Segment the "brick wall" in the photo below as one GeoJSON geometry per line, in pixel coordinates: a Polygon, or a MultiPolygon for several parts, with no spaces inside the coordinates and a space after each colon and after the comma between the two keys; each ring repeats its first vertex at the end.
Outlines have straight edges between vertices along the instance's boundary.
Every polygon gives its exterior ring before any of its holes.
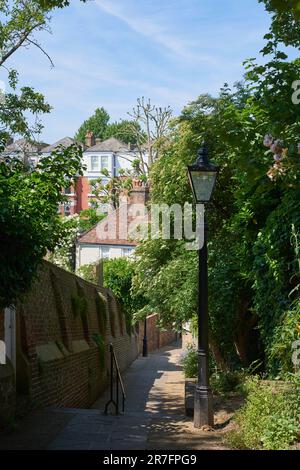
{"type": "MultiPolygon", "coordinates": [[[[127,334],[125,321],[111,292],[87,282],[49,263],[44,261],[35,282],[21,304],[16,306],[17,341],[16,380],[17,393],[30,395],[31,399],[39,406],[78,407],[88,407],[93,404],[108,384],[110,359],[109,344],[113,343],[121,371],[125,370],[137,357],[142,348],[143,330],[143,323],[131,335],[127,334]],[[99,349],[92,335],[101,333],[105,346],[105,355],[104,366],[102,366],[99,349]],[[98,302],[99,294],[107,302],[98,302]],[[84,314],[78,313],[84,304],[84,314]],[[105,303],[107,307],[107,314],[105,319],[105,303]]],[[[147,318],[149,346],[149,351],[159,348],[175,339],[174,333],[159,332],[156,326],[156,314],[147,318]]],[[[0,318],[0,339],[4,337],[4,314],[0,318]]]]}
{"type": "MultiPolygon", "coordinates": [[[[160,330],[157,326],[158,317],[156,313],[147,317],[147,327],[146,325],[147,333],[147,342],[148,352],[154,351],[169,344],[177,339],[176,333],[172,331],[168,331],[160,330]]],[[[141,322],[139,328],[139,336],[138,340],[139,346],[139,351],[142,352],[142,347],[144,335],[144,322],[141,322]]]]}
{"type": "MultiPolygon", "coordinates": [[[[37,280],[23,302],[17,306],[17,390],[23,393],[27,392],[36,403],[43,406],[49,405],[73,407],[88,407],[96,400],[108,383],[109,363],[109,343],[113,343],[122,371],[138,356],[138,344],[137,333],[130,336],[126,333],[125,322],[120,313],[114,298],[108,290],[97,287],[47,262],[43,262],[37,280]],[[96,300],[100,293],[107,300],[108,312],[104,333],[101,329],[101,322],[96,300]],[[93,338],[94,333],[102,333],[105,345],[105,364],[102,368],[99,349],[93,338]],[[84,315],[75,312],[74,306],[80,297],[86,305],[84,315]]],[[[105,317],[104,308],[101,314],[105,317]]]]}

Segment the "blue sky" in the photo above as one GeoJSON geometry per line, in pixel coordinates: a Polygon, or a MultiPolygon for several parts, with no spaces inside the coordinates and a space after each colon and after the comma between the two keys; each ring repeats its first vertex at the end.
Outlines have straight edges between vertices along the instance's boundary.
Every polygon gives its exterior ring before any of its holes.
{"type": "Polygon", "coordinates": [[[15,66],[20,71],[21,83],[31,85],[43,93],[53,108],[52,113],[42,119],[45,125],[42,137],[46,142],[51,143],[66,135],[73,136],[82,121],[91,115],[96,107],[105,106],[113,121],[125,117],[139,96],[150,97],[156,105],[171,105],[175,114],[179,113],[183,106],[202,93],[216,94],[225,81],[231,84],[240,79],[243,73],[242,63],[244,59],[257,56],[263,44],[263,35],[267,32],[270,20],[262,5],[255,0],[93,0],[85,4],[74,0],[69,8],[58,10],[53,14],[51,24],[52,34],[42,33],[36,36],[55,62],[55,68],[51,69],[50,64],[40,51],[32,49],[18,51],[8,65],[15,66]]]}

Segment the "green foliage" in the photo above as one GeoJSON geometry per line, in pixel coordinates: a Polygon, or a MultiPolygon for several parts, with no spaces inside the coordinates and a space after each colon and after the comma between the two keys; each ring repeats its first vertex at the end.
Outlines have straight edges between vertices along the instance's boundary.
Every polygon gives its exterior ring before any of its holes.
{"type": "Polygon", "coordinates": [[[87,132],[91,130],[94,134],[94,137],[97,138],[103,139],[104,137],[108,122],[110,117],[106,110],[102,107],[96,109],[94,114],[89,118],[85,120],[78,130],[75,136],[75,139],[80,142],[85,143],[85,137],[87,132]]]}
{"type": "Polygon", "coordinates": [[[229,433],[227,437],[227,442],[236,448],[249,449],[254,449],[277,450],[286,449],[292,444],[300,438],[300,396],[299,383],[294,385],[288,384],[279,384],[275,382],[268,383],[260,382],[258,378],[252,377],[246,384],[248,394],[246,402],[242,409],[238,412],[235,419],[237,424],[237,429],[229,433]]]}
{"type": "Polygon", "coordinates": [[[282,42],[287,46],[291,45],[297,47],[300,45],[299,35],[300,31],[300,4],[299,0],[259,0],[260,3],[264,3],[266,10],[272,13],[272,21],[270,29],[270,33],[266,35],[266,39],[272,39],[278,42],[282,42]]]}
{"type": "Polygon", "coordinates": [[[96,304],[96,309],[100,327],[101,334],[105,335],[106,331],[106,325],[108,314],[108,308],[107,303],[103,295],[98,292],[97,292],[95,300],[96,304]]]}
{"type": "Polygon", "coordinates": [[[91,180],[90,184],[91,188],[91,192],[93,197],[92,202],[97,209],[101,204],[106,204],[111,203],[115,209],[118,207],[120,202],[120,195],[128,194],[132,187],[132,177],[135,175],[130,171],[126,171],[121,169],[118,175],[123,177],[111,177],[111,176],[108,170],[103,170],[102,173],[103,176],[93,180],[91,180]]]}
{"type": "Polygon", "coordinates": [[[120,140],[121,142],[135,144],[137,143],[137,135],[142,132],[139,123],[127,120],[122,120],[118,122],[109,123],[110,116],[102,106],[101,108],[96,109],[95,113],[82,124],[76,134],[75,139],[83,143],[85,142],[85,136],[88,131],[92,131],[95,138],[99,138],[103,140],[114,137],[120,140]]]}
{"type": "Polygon", "coordinates": [[[104,368],[105,362],[105,345],[103,336],[99,333],[98,334],[97,332],[92,335],[92,339],[97,346],[99,350],[99,353],[100,365],[103,369],[104,368]]]}
{"type": "Polygon", "coordinates": [[[122,311],[125,316],[126,326],[128,334],[131,334],[132,321],[133,313],[138,309],[139,309],[143,302],[143,298],[137,294],[134,298],[131,291],[132,285],[132,281],[135,270],[135,264],[133,260],[123,257],[125,258],[118,258],[104,261],[103,267],[104,273],[104,286],[110,289],[117,299],[122,311]]]}
{"type": "Polygon", "coordinates": [[[80,231],[84,232],[89,230],[93,227],[105,217],[105,215],[103,214],[98,214],[96,210],[97,209],[89,208],[91,209],[82,210],[79,215],[79,227],[80,231]]]}
{"type": "MultiPolygon", "coordinates": [[[[225,397],[232,393],[244,393],[243,384],[245,380],[247,374],[244,370],[236,371],[219,371],[217,370],[211,374],[210,380],[210,384],[212,388],[214,393],[218,394],[225,397]]],[[[183,369],[184,374],[186,378],[198,378],[198,353],[196,348],[192,345],[188,345],[187,351],[183,355],[181,359],[180,363],[183,369]]]]}
{"type": "Polygon", "coordinates": [[[61,221],[57,211],[58,205],[65,200],[61,192],[61,188],[66,186],[69,180],[75,178],[77,174],[81,173],[81,147],[72,146],[66,149],[57,149],[48,157],[44,157],[34,170],[28,170],[20,160],[16,159],[9,161],[0,159],[0,242],[2,247],[0,255],[0,305],[8,305],[17,300],[29,287],[35,275],[38,265],[47,252],[53,250],[62,238],[61,221]]]}
{"type": "Polygon", "coordinates": [[[80,277],[84,279],[89,282],[91,282],[95,284],[97,284],[96,267],[96,263],[92,263],[90,264],[81,266],[81,267],[77,269],[76,274],[80,277]]]}
{"type": "Polygon", "coordinates": [[[0,141],[5,140],[12,134],[19,134],[28,138],[33,138],[33,134],[41,132],[42,126],[39,116],[42,113],[49,113],[51,108],[46,102],[42,94],[35,91],[31,86],[23,86],[18,91],[18,74],[17,70],[9,68],[8,63],[18,49],[22,47],[36,47],[47,56],[53,67],[53,62],[40,43],[37,42],[34,36],[36,32],[49,31],[50,17],[50,13],[58,7],[64,7],[70,4],[67,0],[29,0],[25,2],[21,0],[2,0],[0,3],[0,65],[3,71],[7,72],[9,88],[5,94],[5,100],[1,101],[0,114],[0,141]],[[29,118],[30,114],[34,115],[29,118]]]}
{"type": "Polygon", "coordinates": [[[193,251],[187,251],[181,244],[171,240],[159,240],[146,241],[140,244],[136,251],[137,262],[136,260],[134,283],[134,292],[135,296],[144,297],[146,302],[138,312],[137,308],[136,318],[143,318],[147,313],[160,312],[160,322],[161,326],[169,326],[172,324],[174,328],[179,328],[182,321],[187,321],[195,313],[197,304],[197,253],[193,251]]]}
{"type": "Polygon", "coordinates": [[[84,318],[86,316],[87,312],[87,302],[86,298],[81,295],[74,295],[72,296],[71,297],[71,301],[72,309],[74,317],[81,316],[79,317],[84,318]]]}
{"type": "Polygon", "coordinates": [[[193,345],[188,345],[187,351],[184,354],[181,359],[180,363],[183,369],[184,374],[186,378],[197,378],[198,374],[198,353],[196,349],[195,349],[193,345]]]}
{"type": "MultiPolygon", "coordinates": [[[[206,207],[209,230],[209,300],[211,343],[218,346],[217,356],[230,367],[239,363],[246,367],[256,359],[262,359],[266,352],[266,366],[269,373],[276,374],[282,365],[269,354],[275,339],[274,334],[294,299],[289,295],[299,282],[298,270],[291,239],[292,227],[300,231],[300,207],[299,178],[300,162],[298,153],[300,108],[291,102],[291,84],[299,74],[299,60],[288,62],[285,55],[273,47],[271,59],[262,66],[252,60],[245,62],[246,72],[245,83],[238,83],[232,91],[226,84],[216,99],[204,94],[184,109],[179,119],[173,121],[172,138],[169,146],[152,166],[151,173],[152,203],[183,204],[191,201],[191,191],[187,180],[186,165],[194,161],[200,142],[205,138],[209,144],[210,159],[221,167],[211,204],[206,207]],[[284,141],[278,166],[274,165],[274,151],[263,146],[266,133],[284,141]]],[[[138,265],[133,288],[148,301],[143,311],[155,311],[161,314],[161,321],[174,324],[186,321],[194,316],[197,303],[197,254],[187,252],[182,241],[151,240],[141,244],[137,251],[138,265]]]]}
{"type": "Polygon", "coordinates": [[[116,138],[122,142],[129,144],[129,143],[135,145],[138,141],[137,133],[141,133],[141,129],[139,123],[126,120],[121,120],[121,121],[108,124],[106,129],[104,138],[108,139],[108,138],[112,137],[116,138]],[[133,125],[134,129],[131,129],[133,125]]]}
{"type": "Polygon", "coordinates": [[[54,264],[68,271],[73,271],[75,263],[75,245],[77,238],[79,235],[79,217],[76,213],[74,216],[60,217],[60,230],[61,236],[59,241],[55,247],[51,251],[48,256],[48,260],[54,264]]]}
{"type": "Polygon", "coordinates": [[[246,378],[246,372],[241,370],[242,371],[216,371],[211,375],[210,382],[212,388],[215,393],[224,397],[226,397],[232,393],[237,394],[244,394],[244,382],[246,378]]]}

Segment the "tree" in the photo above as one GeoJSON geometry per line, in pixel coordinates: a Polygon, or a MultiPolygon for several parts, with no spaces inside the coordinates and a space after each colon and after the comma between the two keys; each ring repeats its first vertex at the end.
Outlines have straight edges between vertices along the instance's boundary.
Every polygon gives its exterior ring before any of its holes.
{"type": "Polygon", "coordinates": [[[120,120],[122,121],[112,123],[108,125],[106,129],[104,138],[107,139],[111,137],[115,137],[122,142],[129,144],[136,145],[137,143],[137,133],[141,132],[141,129],[139,123],[134,123],[135,131],[132,130],[132,123],[128,120],[120,120]]]}
{"type": "Polygon", "coordinates": [[[18,159],[5,160],[3,157],[0,162],[0,303],[2,307],[7,306],[19,299],[29,288],[42,258],[46,255],[47,251],[53,251],[56,246],[60,244],[65,235],[65,231],[60,217],[57,210],[59,204],[65,201],[65,197],[61,192],[61,188],[67,186],[71,180],[81,173],[82,148],[73,145],[65,149],[57,149],[49,156],[42,159],[35,169],[30,170],[18,159]]]}
{"type": "Polygon", "coordinates": [[[85,120],[78,130],[75,136],[75,139],[80,142],[85,143],[85,138],[87,131],[93,132],[95,138],[103,139],[105,135],[110,117],[107,111],[102,107],[96,109],[94,114],[89,118],[85,120]]]}
{"type": "MultiPolygon", "coordinates": [[[[65,233],[60,218],[57,213],[58,205],[65,200],[61,193],[61,188],[69,185],[70,180],[74,180],[81,172],[82,148],[77,146],[72,146],[67,149],[59,148],[48,157],[44,157],[35,169],[31,169],[19,158],[6,158],[0,155],[0,240],[1,245],[0,258],[0,306],[7,306],[20,299],[30,286],[42,258],[60,242],[65,233]]],[[[49,0],[17,0],[9,1],[3,0],[0,4],[1,21],[0,26],[0,46],[1,50],[0,65],[8,73],[8,83],[11,90],[1,95],[0,110],[0,154],[3,152],[8,137],[12,134],[18,134],[30,140],[34,140],[34,135],[41,131],[42,126],[38,114],[50,112],[50,108],[42,95],[29,86],[23,87],[18,92],[18,72],[8,67],[9,60],[20,47],[37,46],[49,59],[53,66],[51,59],[34,37],[34,33],[49,29],[49,14],[54,8],[68,5],[69,1],[49,0]],[[31,125],[30,113],[34,115],[36,121],[31,125]]]]}
{"type": "Polygon", "coordinates": [[[60,238],[55,246],[48,255],[47,257],[49,261],[66,270],[71,272],[75,270],[75,244],[77,239],[80,234],[80,225],[79,214],[72,215],[74,216],[61,217],[60,222],[60,238]]]}
{"type": "Polygon", "coordinates": [[[133,322],[133,313],[138,309],[142,307],[144,302],[143,296],[136,295],[134,298],[131,291],[132,285],[132,281],[135,268],[134,260],[123,257],[110,260],[105,260],[103,266],[104,287],[109,288],[114,294],[119,303],[126,320],[126,325],[128,333],[131,333],[131,329],[133,322]]]}
{"type": "Polygon", "coordinates": [[[144,175],[148,175],[150,167],[158,157],[160,152],[164,147],[167,141],[170,120],[172,115],[172,111],[170,107],[159,107],[152,105],[150,98],[146,101],[144,97],[137,99],[137,105],[133,108],[132,112],[128,113],[131,119],[128,124],[135,138],[137,148],[139,163],[138,165],[141,171],[144,175]]]}
{"type": "Polygon", "coordinates": [[[90,208],[91,209],[82,210],[79,215],[79,228],[80,232],[83,232],[89,230],[104,218],[106,216],[103,214],[98,214],[96,209],[90,208]]]}
{"type": "Polygon", "coordinates": [[[42,128],[42,124],[40,118],[40,114],[49,113],[52,108],[46,102],[42,94],[37,92],[30,86],[22,87],[19,91],[17,90],[18,80],[18,72],[8,66],[9,61],[15,52],[22,47],[36,47],[49,59],[51,67],[54,65],[51,58],[39,42],[35,36],[37,33],[45,31],[50,33],[50,14],[54,9],[68,6],[70,2],[66,0],[2,0],[0,3],[0,12],[1,16],[0,25],[0,67],[7,72],[8,78],[8,86],[12,89],[0,97],[0,139],[2,146],[12,134],[18,134],[34,141],[34,136],[40,133],[42,128]],[[30,113],[34,115],[35,120],[28,117],[30,113]],[[30,124],[33,120],[34,124],[30,124]]]}
{"type": "Polygon", "coordinates": [[[102,173],[103,176],[93,180],[92,179],[90,183],[92,196],[91,202],[93,203],[95,208],[99,208],[103,204],[107,204],[111,205],[113,209],[119,208],[120,197],[123,193],[125,195],[129,193],[132,188],[132,178],[134,174],[133,171],[120,170],[118,177],[113,177],[110,175],[108,170],[103,170],[102,173]]]}
{"type": "MultiPolygon", "coordinates": [[[[299,107],[291,103],[291,83],[299,74],[299,61],[289,62],[276,49],[272,58],[263,67],[253,61],[247,62],[246,82],[231,90],[225,85],[216,99],[203,95],[184,109],[179,119],[174,122],[170,143],[153,165],[150,172],[152,202],[169,204],[191,202],[191,195],[185,167],[194,160],[201,140],[206,139],[209,145],[210,156],[221,168],[211,205],[206,210],[210,229],[209,248],[209,261],[210,343],[219,367],[231,366],[239,361],[246,366],[254,360],[266,358],[266,367],[269,373],[277,373],[281,366],[279,358],[274,358],[274,342],[278,343],[278,330],[292,310],[291,304],[294,300],[290,294],[299,283],[299,272],[290,238],[293,226],[300,233],[299,152],[299,107]]],[[[186,253],[181,241],[150,240],[141,244],[137,251],[138,262],[133,288],[147,299],[147,306],[139,313],[143,314],[147,309],[161,313],[161,322],[180,322],[193,317],[197,303],[197,259],[194,253],[186,253]]]]}
{"type": "Polygon", "coordinates": [[[272,20],[270,28],[270,32],[266,35],[266,39],[275,41],[277,43],[282,43],[288,46],[300,47],[300,4],[299,0],[259,0],[260,3],[264,3],[266,10],[272,14],[272,20]]]}

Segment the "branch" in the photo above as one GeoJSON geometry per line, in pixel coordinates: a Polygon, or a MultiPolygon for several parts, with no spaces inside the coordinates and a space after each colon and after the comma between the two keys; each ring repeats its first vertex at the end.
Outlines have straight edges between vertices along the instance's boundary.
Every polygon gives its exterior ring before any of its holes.
{"type": "Polygon", "coordinates": [[[6,54],[2,55],[2,60],[1,58],[0,65],[1,65],[20,47],[21,47],[23,43],[27,40],[29,40],[28,37],[34,30],[45,25],[45,21],[43,21],[41,22],[36,24],[30,28],[29,29],[29,30],[23,33],[20,38],[17,42],[6,54]]]}
{"type": "Polygon", "coordinates": [[[28,38],[27,37],[27,41],[34,45],[41,50],[43,54],[47,57],[50,63],[52,68],[54,68],[54,64],[51,58],[47,52],[43,49],[41,45],[40,45],[36,42],[28,38]]]}

